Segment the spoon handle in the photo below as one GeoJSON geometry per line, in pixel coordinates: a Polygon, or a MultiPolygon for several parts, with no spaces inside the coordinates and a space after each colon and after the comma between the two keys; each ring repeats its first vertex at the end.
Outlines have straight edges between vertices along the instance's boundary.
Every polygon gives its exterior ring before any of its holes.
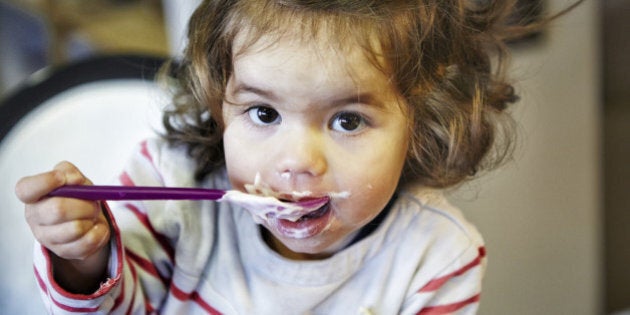
{"type": "Polygon", "coordinates": [[[134,186],[97,186],[75,185],[67,185],[58,188],[50,193],[49,196],[66,197],[88,200],[217,200],[223,197],[226,192],[225,190],[213,189],[190,188],[168,187],[134,186]]]}

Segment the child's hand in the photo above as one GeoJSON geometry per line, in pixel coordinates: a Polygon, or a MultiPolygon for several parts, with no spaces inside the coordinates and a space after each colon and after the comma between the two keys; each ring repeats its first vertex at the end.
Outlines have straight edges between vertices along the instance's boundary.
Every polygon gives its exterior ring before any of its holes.
{"type": "Polygon", "coordinates": [[[45,196],[56,188],[65,185],[91,185],[90,181],[73,165],[67,162],[61,162],[52,171],[28,177],[23,178],[16,184],[16,194],[20,200],[26,204],[25,211],[26,219],[36,239],[44,246],[61,258],[82,260],[94,254],[106,244],[110,236],[109,226],[98,202],[56,197],[49,198],[45,196]]]}
{"type": "MultiPolygon", "coordinates": [[[[63,185],[91,185],[91,181],[84,176],[75,166],[67,162],[61,162],[51,171],[20,179],[16,185],[16,194],[21,201],[25,203],[25,216],[34,236],[40,243],[54,254],[51,258],[55,267],[57,267],[55,279],[67,272],[73,272],[83,274],[88,282],[99,281],[105,271],[109,253],[108,242],[110,238],[110,230],[108,222],[98,202],[58,197],[46,197],[49,192],[63,185]]],[[[72,288],[82,291],[85,287],[72,288]]],[[[62,283],[64,279],[56,279],[62,283]]]]}

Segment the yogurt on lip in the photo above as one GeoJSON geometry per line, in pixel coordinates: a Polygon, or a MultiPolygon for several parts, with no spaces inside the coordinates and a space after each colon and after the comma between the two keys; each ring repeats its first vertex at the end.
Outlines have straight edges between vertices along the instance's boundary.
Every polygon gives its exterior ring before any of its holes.
{"type": "MultiPolygon", "coordinates": [[[[325,212],[320,216],[319,216],[305,220],[299,220],[295,222],[277,219],[268,219],[268,225],[276,231],[280,235],[283,237],[293,239],[305,239],[317,235],[330,228],[332,221],[332,213],[330,209],[325,209],[325,212]]],[[[329,207],[329,205],[323,207],[329,207]]]]}
{"type": "Polygon", "coordinates": [[[288,220],[294,222],[305,215],[320,208],[330,201],[330,197],[324,197],[295,202],[283,202],[273,196],[263,196],[245,193],[235,190],[231,190],[226,192],[220,201],[225,201],[240,205],[250,212],[257,223],[262,223],[272,218],[288,220]]]}
{"type": "Polygon", "coordinates": [[[273,220],[286,220],[295,222],[305,215],[317,210],[326,205],[333,199],[340,198],[346,198],[350,195],[349,192],[335,192],[319,197],[311,197],[313,192],[307,191],[294,191],[289,194],[282,194],[273,190],[266,184],[261,182],[260,173],[257,173],[253,184],[248,184],[244,186],[248,193],[232,190],[227,191],[220,201],[225,201],[240,205],[249,211],[253,217],[255,222],[259,224],[273,220]],[[281,201],[279,198],[291,200],[296,200],[289,202],[281,201]]]}

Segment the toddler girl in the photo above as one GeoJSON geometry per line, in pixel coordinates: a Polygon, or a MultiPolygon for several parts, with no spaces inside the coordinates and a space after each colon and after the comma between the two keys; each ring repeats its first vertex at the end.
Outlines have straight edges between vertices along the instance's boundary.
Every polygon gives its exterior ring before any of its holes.
{"type": "Polygon", "coordinates": [[[253,216],[246,207],[209,201],[146,201],[98,202],[46,196],[61,185],[90,185],[90,181],[71,163],[62,162],[49,172],[21,179],[15,190],[26,206],[26,218],[39,244],[35,252],[35,272],[50,313],[279,314],[473,314],[478,308],[485,262],[484,244],[477,230],[439,192],[469,179],[484,167],[495,165],[509,151],[509,129],[502,128],[506,105],[517,100],[512,88],[502,77],[505,36],[517,34],[505,24],[510,12],[510,1],[435,0],[397,1],[204,0],[189,23],[189,43],[184,60],[168,69],[179,92],[164,117],[166,132],[162,138],[143,141],[119,178],[122,185],[192,187],[230,189],[276,197],[288,203],[314,201],[319,205],[296,220],[253,216]]]}

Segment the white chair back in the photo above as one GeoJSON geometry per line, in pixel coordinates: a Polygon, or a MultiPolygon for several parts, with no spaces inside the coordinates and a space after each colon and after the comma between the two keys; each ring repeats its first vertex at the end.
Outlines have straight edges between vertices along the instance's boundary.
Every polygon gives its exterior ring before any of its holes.
{"type": "Polygon", "coordinates": [[[24,205],[15,197],[14,190],[15,183],[21,177],[49,170],[59,161],[66,160],[76,164],[94,183],[101,184],[111,183],[115,179],[134,146],[143,139],[154,136],[161,131],[161,109],[169,103],[169,94],[151,80],[126,78],[117,80],[97,81],[78,85],[49,99],[21,119],[0,142],[0,209],[2,213],[0,252],[3,258],[0,267],[0,314],[43,314],[44,310],[39,298],[32,265],[33,237],[24,218],[24,205]]]}

